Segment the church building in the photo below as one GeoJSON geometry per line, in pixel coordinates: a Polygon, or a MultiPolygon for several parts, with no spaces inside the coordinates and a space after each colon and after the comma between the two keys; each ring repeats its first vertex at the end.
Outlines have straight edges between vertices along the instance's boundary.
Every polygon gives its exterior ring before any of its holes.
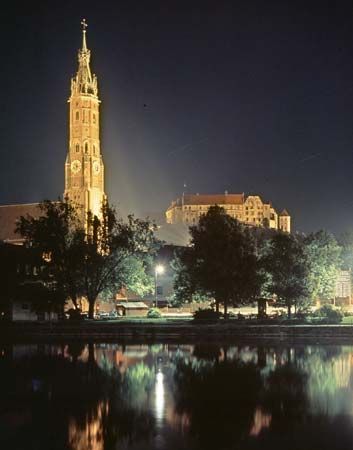
{"type": "MultiPolygon", "coordinates": [[[[102,204],[106,197],[104,189],[104,166],[100,146],[99,110],[100,102],[98,95],[97,77],[91,72],[90,61],[90,51],[87,47],[86,36],[86,20],[82,20],[82,47],[78,52],[78,69],[76,75],[71,81],[71,94],[69,100],[69,140],[65,166],[65,185],[64,196],[74,203],[78,208],[80,219],[85,223],[88,211],[100,217],[102,204]]],[[[28,215],[37,218],[42,214],[38,203],[25,204],[0,205],[0,241],[16,244],[20,244],[24,241],[21,236],[15,233],[16,221],[22,216],[28,215]]]]}
{"type": "Polygon", "coordinates": [[[64,197],[72,201],[78,208],[80,217],[84,223],[90,210],[93,215],[100,216],[102,204],[106,198],[104,190],[104,166],[100,146],[99,110],[100,102],[98,95],[97,76],[91,73],[90,62],[90,51],[87,47],[86,38],[87,23],[83,20],[82,48],[78,51],[78,71],[71,81],[71,95],[68,101],[69,105],[69,144],[65,166],[65,188],[64,197]]]}

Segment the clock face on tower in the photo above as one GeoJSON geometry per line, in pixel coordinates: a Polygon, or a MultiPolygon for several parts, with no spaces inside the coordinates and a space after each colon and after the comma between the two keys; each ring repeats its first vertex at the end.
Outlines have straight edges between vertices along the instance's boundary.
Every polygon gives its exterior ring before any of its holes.
{"type": "Polygon", "coordinates": [[[93,171],[95,174],[99,174],[100,170],[100,163],[98,161],[94,161],[93,166],[93,171]]]}
{"type": "Polygon", "coordinates": [[[71,164],[71,171],[75,174],[77,174],[81,169],[81,162],[78,160],[74,160],[71,164]]]}

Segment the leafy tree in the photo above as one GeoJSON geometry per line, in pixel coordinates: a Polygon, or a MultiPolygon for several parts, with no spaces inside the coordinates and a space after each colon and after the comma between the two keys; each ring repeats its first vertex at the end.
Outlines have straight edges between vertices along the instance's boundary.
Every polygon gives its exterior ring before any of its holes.
{"type": "Polygon", "coordinates": [[[99,294],[112,295],[124,287],[144,293],[153,291],[153,278],[146,275],[146,270],[151,262],[151,257],[157,249],[158,243],[154,236],[154,228],[149,221],[135,218],[130,214],[126,222],[117,217],[116,211],[106,203],[103,207],[101,219],[91,215],[88,218],[88,231],[84,247],[83,293],[89,304],[89,317],[93,317],[95,303],[99,294]]]}
{"type": "Polygon", "coordinates": [[[261,260],[262,267],[268,276],[266,283],[266,288],[269,295],[276,295],[277,299],[278,305],[286,305],[289,319],[291,316],[291,308],[308,295],[308,266],[306,254],[303,244],[295,237],[286,233],[278,232],[268,241],[263,249],[261,260]]]}
{"type": "Polygon", "coordinates": [[[43,276],[51,277],[56,283],[59,291],[63,292],[64,297],[71,299],[76,309],[77,307],[77,300],[81,293],[81,286],[82,278],[81,274],[82,264],[82,250],[85,238],[84,230],[79,221],[75,207],[69,201],[61,202],[62,201],[53,202],[46,200],[39,205],[43,216],[36,218],[30,216],[21,217],[17,225],[16,231],[22,235],[26,240],[26,244],[37,251],[43,258],[42,264],[45,268],[43,276]]]}
{"type": "Polygon", "coordinates": [[[342,269],[351,271],[351,275],[353,276],[353,229],[351,229],[346,231],[339,237],[338,242],[341,247],[342,269]]]}
{"type": "Polygon", "coordinates": [[[48,255],[46,263],[54,281],[61,287],[66,296],[71,298],[76,308],[78,297],[83,296],[87,298],[89,305],[89,317],[93,319],[95,302],[98,296],[107,297],[112,296],[123,287],[129,288],[143,294],[153,290],[153,279],[146,274],[146,270],[157,247],[157,242],[154,236],[154,228],[150,222],[129,216],[126,222],[117,217],[116,211],[106,203],[102,208],[102,213],[100,218],[89,213],[86,226],[84,229],[78,218],[75,207],[68,201],[54,203],[47,201],[41,205],[43,216],[38,219],[31,217],[21,217],[17,230],[26,238],[28,244],[40,250],[43,255],[48,255]]]}
{"type": "Polygon", "coordinates": [[[187,247],[178,250],[176,253],[174,258],[171,263],[171,266],[174,272],[174,277],[173,281],[174,289],[172,300],[173,305],[179,306],[185,303],[194,303],[192,302],[200,303],[209,300],[209,296],[198,289],[196,280],[197,278],[193,270],[196,267],[193,262],[194,253],[192,248],[187,247]]]}
{"type": "Polygon", "coordinates": [[[201,217],[197,225],[190,227],[191,241],[191,246],[185,249],[180,256],[181,268],[176,277],[176,290],[183,290],[189,296],[197,292],[215,299],[217,312],[220,304],[224,306],[224,312],[226,318],[228,305],[245,303],[255,300],[260,290],[261,282],[258,263],[252,238],[249,232],[235,219],[226,214],[225,210],[217,205],[209,209],[207,213],[201,217]]]}
{"type": "Polygon", "coordinates": [[[332,299],[335,294],[335,288],[338,272],[341,266],[341,249],[333,235],[322,230],[320,231],[309,235],[304,239],[305,249],[309,265],[309,284],[312,300],[321,299],[332,299]]]}

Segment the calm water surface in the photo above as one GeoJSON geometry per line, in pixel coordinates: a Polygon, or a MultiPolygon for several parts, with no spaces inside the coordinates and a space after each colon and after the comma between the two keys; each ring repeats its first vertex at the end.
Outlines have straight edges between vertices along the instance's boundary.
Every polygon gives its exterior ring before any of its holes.
{"type": "Polygon", "coordinates": [[[143,450],[162,449],[181,450],[204,449],[294,449],[352,449],[353,442],[353,346],[271,346],[173,345],[168,344],[150,345],[93,344],[37,345],[0,346],[0,449],[51,450],[143,450]]]}

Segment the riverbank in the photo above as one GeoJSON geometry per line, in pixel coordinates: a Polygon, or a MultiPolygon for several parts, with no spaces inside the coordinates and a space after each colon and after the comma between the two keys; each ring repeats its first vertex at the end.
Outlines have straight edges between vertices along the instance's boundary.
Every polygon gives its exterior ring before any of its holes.
{"type": "Polygon", "coordinates": [[[189,320],[166,320],[162,321],[132,320],[126,321],[97,321],[77,323],[66,322],[38,323],[9,323],[0,325],[0,340],[8,342],[43,341],[77,340],[84,341],[119,340],[128,341],[151,342],[162,340],[166,342],[181,342],[185,340],[210,341],[237,341],[241,340],[272,341],[306,341],[306,340],[329,343],[353,343],[353,326],[349,325],[270,325],[240,324],[234,321],[211,324],[196,324],[189,320]]]}

